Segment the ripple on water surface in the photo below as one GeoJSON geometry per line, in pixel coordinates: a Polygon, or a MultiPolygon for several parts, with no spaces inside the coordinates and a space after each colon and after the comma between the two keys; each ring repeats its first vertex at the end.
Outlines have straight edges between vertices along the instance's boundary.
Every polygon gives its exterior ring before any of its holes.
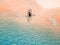
{"type": "MultiPolygon", "coordinates": [[[[0,19],[0,45],[60,45],[60,38],[55,38],[52,34],[50,30],[49,32],[50,29],[46,28],[42,29],[44,28],[32,26],[31,25],[27,28],[21,24],[20,25],[11,21],[8,20],[4,20],[0,19]],[[35,30],[40,30],[42,31],[37,33],[31,32],[35,30]],[[30,30],[31,30],[31,31],[30,32],[30,30]]],[[[60,37],[60,36],[59,35],[59,37],[60,37]]]]}

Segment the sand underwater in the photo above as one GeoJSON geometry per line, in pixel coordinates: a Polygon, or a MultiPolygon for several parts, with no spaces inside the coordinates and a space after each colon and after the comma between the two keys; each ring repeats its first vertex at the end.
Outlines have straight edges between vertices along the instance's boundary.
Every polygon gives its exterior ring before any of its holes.
{"type": "Polygon", "coordinates": [[[34,25],[29,25],[27,26],[22,24],[18,24],[14,22],[7,19],[0,19],[0,45],[60,45],[60,32],[58,36],[57,36],[52,33],[54,33],[58,34],[55,32],[51,31],[51,29],[49,28],[41,27],[34,25]],[[36,30],[40,30],[41,31],[36,31],[36,30]]]}

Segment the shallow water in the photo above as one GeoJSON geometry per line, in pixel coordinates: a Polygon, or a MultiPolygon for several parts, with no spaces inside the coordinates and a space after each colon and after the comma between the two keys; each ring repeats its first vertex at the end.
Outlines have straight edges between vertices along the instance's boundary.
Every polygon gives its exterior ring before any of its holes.
{"type": "Polygon", "coordinates": [[[0,45],[60,45],[60,36],[58,37],[54,37],[56,36],[52,35],[51,29],[43,27],[45,28],[42,27],[39,27],[31,25],[27,26],[22,24],[18,24],[14,22],[8,20],[0,19],[0,45]],[[37,31],[35,30],[41,30],[39,31],[35,32],[37,31]]]}

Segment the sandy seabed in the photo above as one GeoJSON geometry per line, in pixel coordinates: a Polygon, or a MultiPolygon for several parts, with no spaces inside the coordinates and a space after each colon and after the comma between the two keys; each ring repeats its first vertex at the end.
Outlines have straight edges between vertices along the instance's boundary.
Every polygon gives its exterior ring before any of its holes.
{"type": "Polygon", "coordinates": [[[45,8],[41,5],[38,5],[36,1],[32,0],[33,1],[23,0],[7,0],[3,1],[5,0],[0,0],[0,45],[60,45],[60,8],[59,7],[53,8],[45,8]],[[27,18],[25,17],[27,14],[28,9],[31,9],[33,14],[35,14],[35,16],[33,16],[31,22],[29,23],[27,22],[27,18]]]}

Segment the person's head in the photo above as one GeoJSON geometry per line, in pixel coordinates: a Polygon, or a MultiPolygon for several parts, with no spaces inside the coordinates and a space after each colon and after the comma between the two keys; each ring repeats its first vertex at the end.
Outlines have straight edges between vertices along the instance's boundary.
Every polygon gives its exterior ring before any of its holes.
{"type": "Polygon", "coordinates": [[[32,9],[27,10],[30,12],[31,10],[32,9]]]}

